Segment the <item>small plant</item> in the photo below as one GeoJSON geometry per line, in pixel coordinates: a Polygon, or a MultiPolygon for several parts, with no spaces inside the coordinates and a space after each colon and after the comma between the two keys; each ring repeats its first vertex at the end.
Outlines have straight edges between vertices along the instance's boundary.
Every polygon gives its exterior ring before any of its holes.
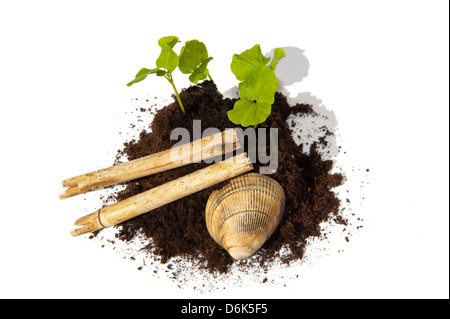
{"type": "Polygon", "coordinates": [[[185,110],[178,93],[173,80],[172,73],[176,68],[178,64],[178,56],[172,48],[178,43],[178,37],[174,36],[167,36],[159,39],[158,43],[161,48],[161,52],[159,56],[156,61],[156,68],[152,69],[143,68],[136,74],[135,79],[129,82],[126,86],[130,86],[133,84],[141,81],[145,79],[148,75],[152,74],[156,74],[158,76],[162,76],[166,78],[172,86],[173,88],[182,111],[185,115],[185,110]]]}
{"type": "Polygon", "coordinates": [[[153,74],[157,76],[166,78],[172,86],[181,109],[184,114],[186,114],[185,110],[173,80],[172,72],[178,67],[183,74],[190,74],[189,78],[192,83],[197,84],[199,80],[205,80],[209,75],[209,71],[207,68],[208,63],[214,58],[208,57],[208,53],[206,47],[202,42],[195,40],[187,41],[182,48],[179,57],[173,48],[179,41],[179,38],[175,36],[167,36],[159,39],[158,44],[161,48],[161,52],[156,61],[156,68],[152,69],[143,68],[136,74],[135,78],[126,85],[130,86],[145,79],[148,75],[153,74]]]}
{"type": "Polygon", "coordinates": [[[240,100],[235,102],[233,110],[227,111],[228,118],[235,124],[239,124],[245,127],[252,125],[256,128],[258,124],[263,123],[271,113],[271,107],[274,102],[274,96],[278,88],[278,80],[274,71],[280,59],[286,56],[285,51],[281,48],[275,49],[273,59],[267,58],[261,53],[260,44],[256,45],[240,54],[234,54],[230,66],[232,71],[240,82],[238,87],[240,92],[240,100]]]}

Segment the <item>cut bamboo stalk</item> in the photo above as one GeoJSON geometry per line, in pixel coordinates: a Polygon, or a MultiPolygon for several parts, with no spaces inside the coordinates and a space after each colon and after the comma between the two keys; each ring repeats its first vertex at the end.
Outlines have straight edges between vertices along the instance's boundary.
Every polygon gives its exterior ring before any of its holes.
{"type": "Polygon", "coordinates": [[[229,129],[222,132],[210,135],[202,139],[196,140],[188,144],[180,145],[164,151],[146,156],[141,158],[89,173],[66,179],[62,183],[63,187],[68,187],[60,196],[60,200],[90,191],[119,183],[128,181],[142,177],[151,175],[183,166],[192,163],[210,159],[241,149],[241,144],[234,129],[229,129]]]}
{"type": "Polygon", "coordinates": [[[248,158],[246,153],[241,153],[229,159],[212,165],[154,188],[111,205],[103,207],[95,212],[80,218],[74,224],[75,228],[71,232],[72,236],[76,236],[113,226],[143,214],[167,204],[205,189],[221,182],[242,174],[253,169],[253,165],[248,158]]]}

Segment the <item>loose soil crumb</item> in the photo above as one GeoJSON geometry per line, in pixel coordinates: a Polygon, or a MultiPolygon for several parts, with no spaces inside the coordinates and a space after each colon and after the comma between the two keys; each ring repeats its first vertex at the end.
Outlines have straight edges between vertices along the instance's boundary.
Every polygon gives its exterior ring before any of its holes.
{"type": "MultiPolygon", "coordinates": [[[[225,186],[225,182],[167,205],[117,226],[117,239],[126,243],[141,237],[146,244],[143,249],[155,256],[157,261],[163,263],[171,262],[167,271],[172,271],[174,279],[182,273],[173,262],[182,259],[184,263],[212,273],[226,275],[234,264],[247,269],[258,267],[268,270],[273,262],[288,265],[303,258],[308,241],[315,238],[325,238],[321,224],[328,221],[338,224],[347,225],[347,220],[343,217],[340,200],[332,190],[344,182],[343,174],[332,173],[333,161],[324,158],[318,149],[327,145],[328,141],[326,137],[334,135],[324,126],[320,128],[322,135],[316,143],[306,144],[295,142],[293,128],[299,129],[301,121],[289,126],[288,117],[315,114],[313,107],[307,104],[289,105],[285,96],[277,92],[270,117],[258,127],[278,128],[279,146],[278,171],[270,176],[280,183],[286,194],[286,207],[280,226],[253,258],[239,262],[234,261],[209,235],[204,220],[204,212],[207,200],[212,191],[225,186]]],[[[182,114],[176,101],[157,111],[149,128],[141,132],[137,138],[124,143],[124,148],[118,151],[115,164],[125,160],[132,160],[167,149],[179,141],[170,141],[170,133],[174,128],[183,127],[192,132],[193,120],[201,120],[202,128],[215,127],[221,129],[236,127],[228,120],[226,112],[233,108],[234,99],[225,98],[218,92],[214,82],[205,81],[199,85],[182,90],[180,95],[186,110],[186,115],[182,114]]],[[[104,202],[119,201],[193,172],[208,165],[204,163],[190,165],[136,180],[126,183],[123,189],[112,195],[104,202]]],[[[155,112],[151,109],[140,108],[141,112],[155,112]]],[[[254,171],[258,173],[260,164],[256,162],[254,171]]],[[[264,276],[263,283],[268,281],[264,276]]]]}

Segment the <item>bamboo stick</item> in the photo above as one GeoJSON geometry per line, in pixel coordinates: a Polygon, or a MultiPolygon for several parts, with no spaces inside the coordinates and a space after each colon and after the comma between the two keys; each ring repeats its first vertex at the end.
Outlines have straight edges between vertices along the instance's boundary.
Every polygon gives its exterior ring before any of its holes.
{"type": "Polygon", "coordinates": [[[71,232],[72,236],[76,236],[108,227],[113,226],[143,214],[167,204],[202,190],[226,180],[242,174],[253,169],[253,165],[248,158],[246,153],[242,153],[227,160],[217,163],[144,192],[124,200],[108,206],[103,207],[95,212],[80,218],[74,224],[75,228],[71,232]]]}
{"type": "Polygon", "coordinates": [[[141,158],[96,171],[66,179],[62,183],[63,187],[68,187],[60,196],[60,200],[100,188],[150,175],[180,167],[191,163],[209,159],[226,154],[235,150],[239,150],[241,145],[234,129],[210,135],[202,139],[196,140],[188,144],[182,145],[157,153],[141,158]],[[185,147],[189,147],[188,151],[185,147]]]}

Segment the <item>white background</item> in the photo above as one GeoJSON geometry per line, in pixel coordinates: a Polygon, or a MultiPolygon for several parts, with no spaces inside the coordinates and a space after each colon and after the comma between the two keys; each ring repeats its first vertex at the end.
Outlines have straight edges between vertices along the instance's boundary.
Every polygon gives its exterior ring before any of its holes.
{"type": "MultiPolygon", "coordinates": [[[[448,77],[448,1],[413,1],[178,1],[165,1],[2,1],[0,5],[0,92],[1,117],[0,298],[167,298],[171,297],[338,298],[449,298],[448,140],[449,116],[448,77]],[[342,144],[355,167],[370,168],[370,181],[364,190],[364,204],[360,211],[365,217],[365,227],[345,247],[344,253],[332,253],[301,271],[299,278],[288,285],[249,285],[201,295],[189,289],[180,289],[169,281],[137,271],[136,267],[113,252],[83,238],[71,238],[69,233],[73,220],[92,209],[82,197],[59,201],[62,179],[108,166],[122,141],[117,129],[130,123],[117,121],[119,115],[129,111],[131,99],[148,95],[170,97],[170,87],[153,80],[129,88],[125,85],[141,67],[152,67],[159,52],[156,41],[164,35],[177,35],[183,41],[195,38],[205,42],[213,59],[209,68],[220,90],[225,90],[237,84],[229,68],[232,55],[260,42],[264,53],[277,46],[293,46],[303,49],[310,64],[309,74],[295,89],[316,95],[336,114],[342,144]]],[[[177,84],[181,89],[189,84],[180,74],[177,84]]]]}

